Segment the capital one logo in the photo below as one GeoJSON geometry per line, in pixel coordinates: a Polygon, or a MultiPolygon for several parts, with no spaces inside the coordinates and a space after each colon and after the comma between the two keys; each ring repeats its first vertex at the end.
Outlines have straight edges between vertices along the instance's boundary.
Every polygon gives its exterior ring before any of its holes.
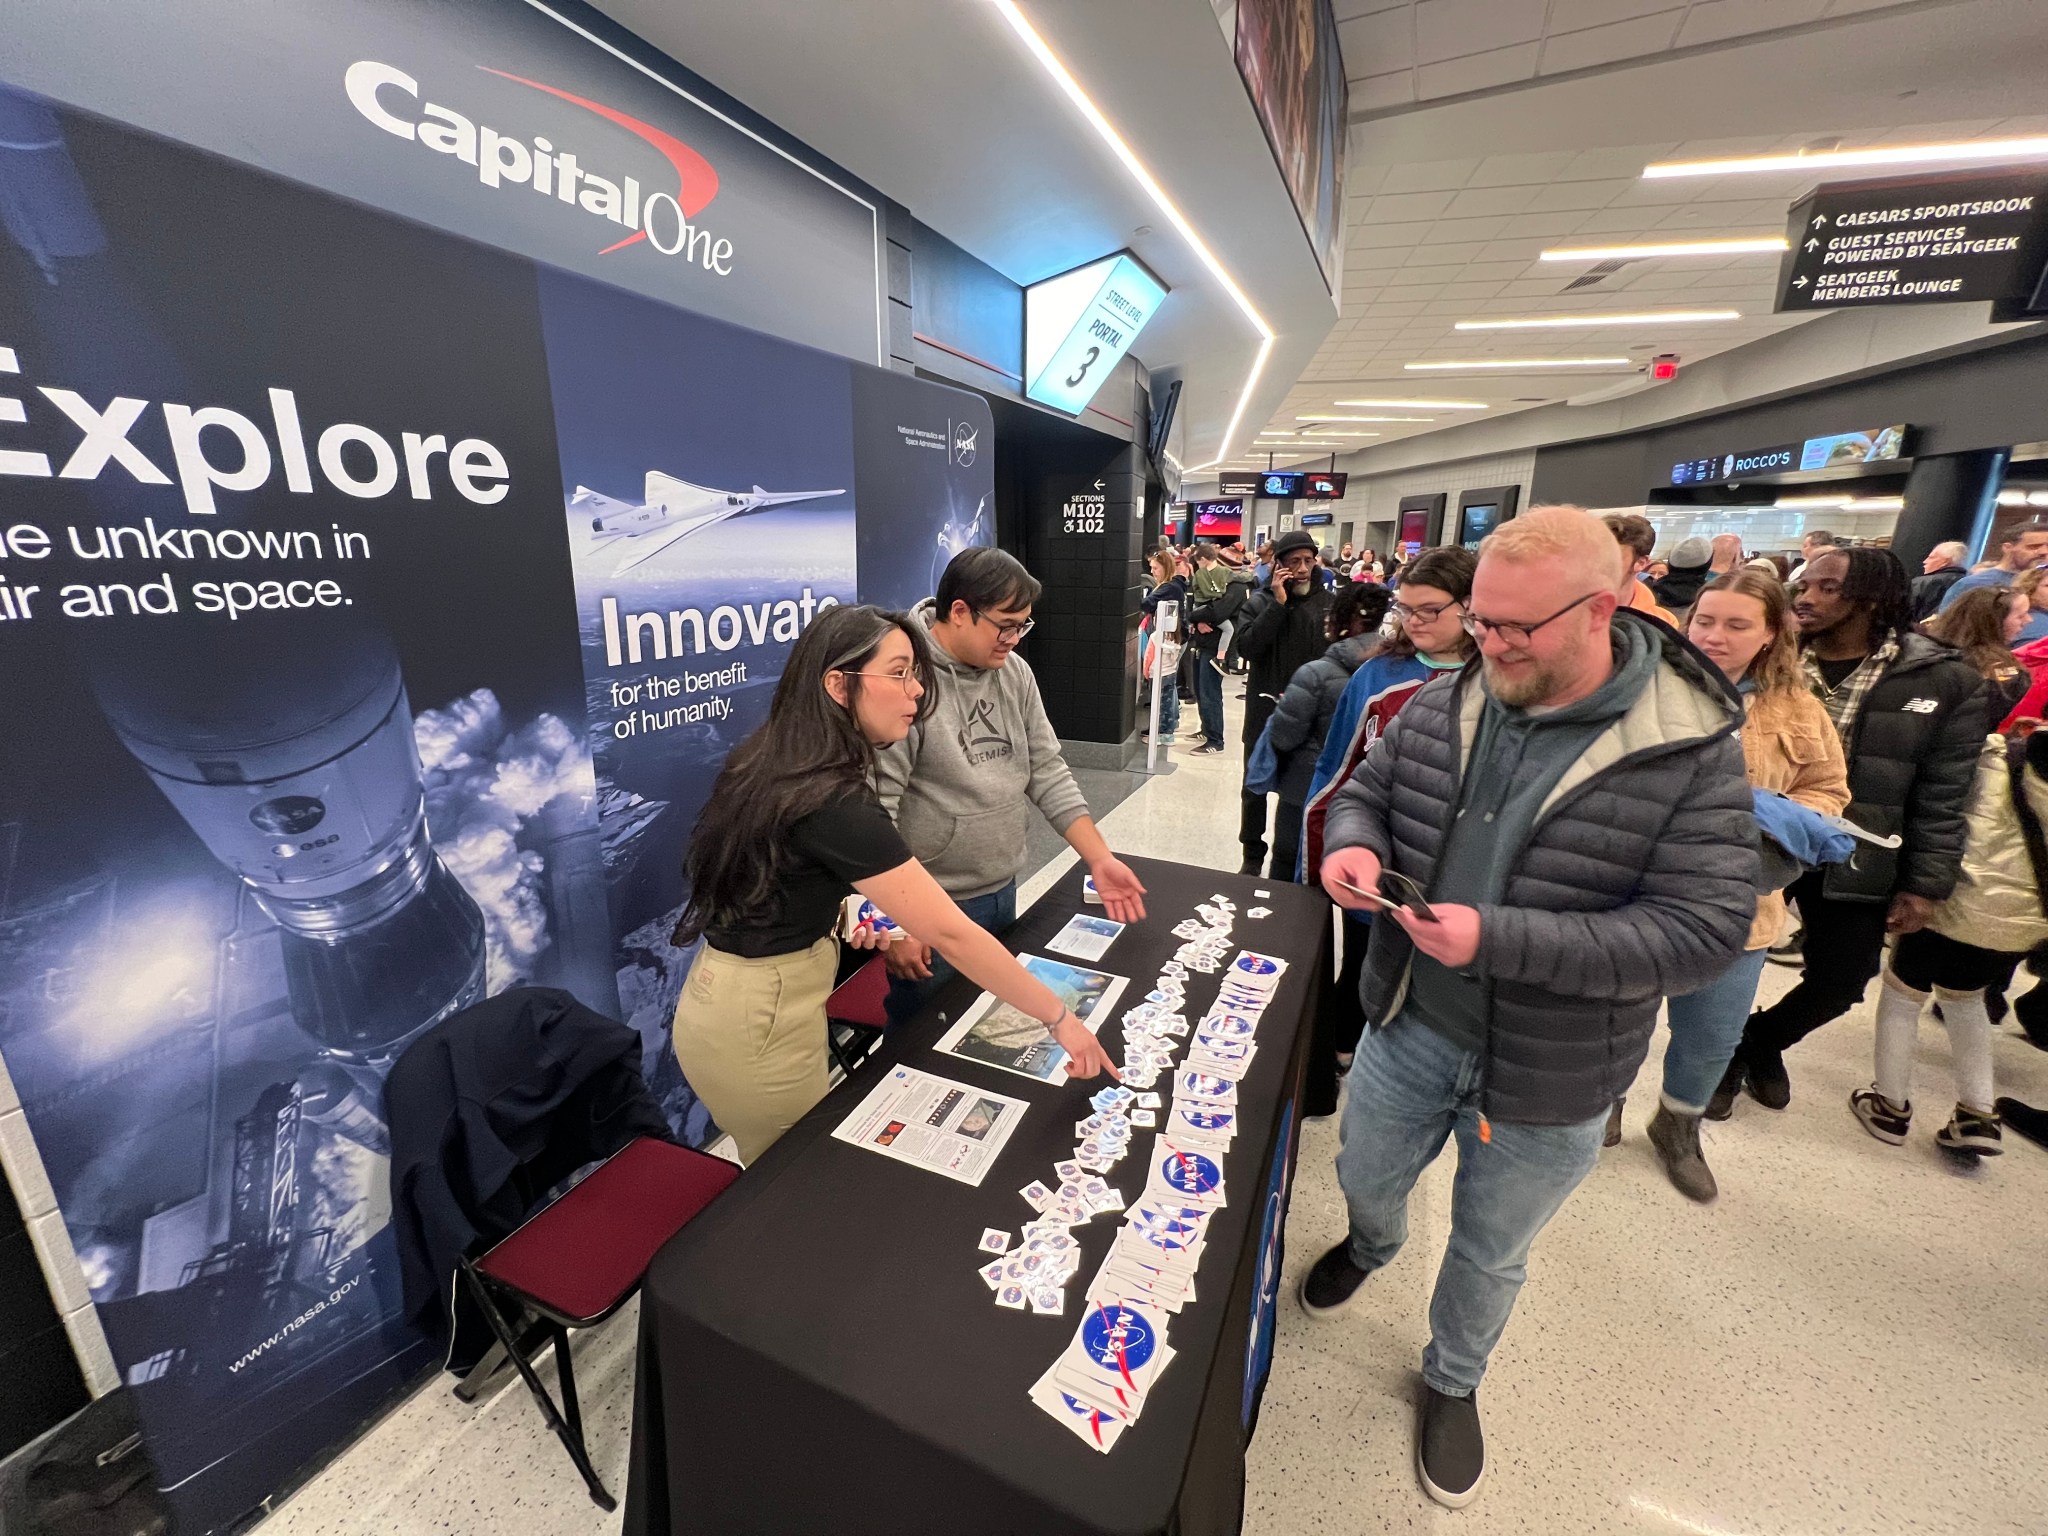
{"type": "Polygon", "coordinates": [[[631,174],[608,175],[584,165],[575,152],[538,135],[527,140],[482,124],[456,110],[431,101],[422,102],[419,81],[393,65],[363,59],[348,66],[343,88],[355,110],[376,128],[473,168],[479,184],[492,189],[520,187],[631,233],[609,239],[596,254],[603,257],[643,242],[663,256],[678,257],[722,278],[732,273],[733,244],[695,222],[719,192],[719,173],[697,150],[671,135],[620,110],[544,83],[479,65],[484,72],[569,102],[639,138],[658,153],[676,179],[676,190],[644,190],[639,178],[631,174]]]}

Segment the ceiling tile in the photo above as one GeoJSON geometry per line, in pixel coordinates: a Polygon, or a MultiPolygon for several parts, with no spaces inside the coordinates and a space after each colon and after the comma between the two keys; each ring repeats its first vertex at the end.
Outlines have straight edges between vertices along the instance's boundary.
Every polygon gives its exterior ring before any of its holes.
{"type": "Polygon", "coordinates": [[[1417,162],[1392,165],[1379,191],[1385,195],[1410,192],[1460,189],[1478,166],[1479,160],[1472,159],[1417,162]]]}
{"type": "Polygon", "coordinates": [[[1504,286],[1501,282],[1458,281],[1446,285],[1436,297],[1445,300],[1467,301],[1477,304],[1500,297],[1504,286]]]}
{"type": "Polygon", "coordinates": [[[1429,63],[1496,50],[1512,44],[1534,43],[1542,37],[1549,0],[1421,0],[1415,9],[1418,62],[1429,63]]]}
{"type": "Polygon", "coordinates": [[[1430,238],[1451,241],[1463,240],[1482,241],[1498,238],[1516,221],[1506,216],[1447,218],[1439,219],[1430,231],[1430,238]]]}
{"type": "Polygon", "coordinates": [[[1684,10],[1688,0],[1552,0],[1547,31],[1551,36],[1660,12],[1684,10]]]}
{"type": "Polygon", "coordinates": [[[1904,2],[1904,0],[1833,0],[1826,14],[1831,17],[1846,15],[1866,11],[1887,8],[1904,2]]]}
{"type": "Polygon", "coordinates": [[[1415,0],[1335,0],[1334,13],[1339,22],[1364,15],[1383,11],[1412,9],[1415,0]]]}
{"type": "MultiPolygon", "coordinates": [[[[1417,100],[1428,100],[1491,88],[1534,78],[1541,45],[1534,42],[1421,66],[1417,71],[1417,100]]],[[[1462,0],[1436,0],[1436,3],[1462,3],[1462,0]]]]}
{"type": "Polygon", "coordinates": [[[1468,218],[1517,213],[1523,211],[1535,197],[1540,188],[1525,185],[1466,189],[1456,194],[1444,213],[1445,218],[1468,218]]]}
{"type": "Polygon", "coordinates": [[[1627,178],[1632,181],[1640,177],[1643,167],[1652,160],[1665,157],[1675,146],[1667,143],[1649,145],[1586,150],[1581,152],[1558,179],[1569,180],[1627,178]]]}
{"type": "Polygon", "coordinates": [[[1527,205],[1529,211],[1591,210],[1605,207],[1636,183],[1624,180],[1603,179],[1599,180],[1561,181],[1540,188],[1536,197],[1527,205]]]}
{"type": "Polygon", "coordinates": [[[1350,103],[1352,110],[1369,110],[1412,103],[1415,99],[1414,76],[1411,70],[1402,70],[1350,80],[1350,103]]]}
{"type": "Polygon", "coordinates": [[[1539,71],[1547,75],[1660,53],[1670,47],[1681,14],[1677,12],[1666,12],[1550,37],[1544,42],[1539,71]]]}
{"type": "Polygon", "coordinates": [[[1370,222],[1354,230],[1349,243],[1352,248],[1363,249],[1396,246],[1405,247],[1413,245],[1431,225],[1425,224],[1375,224],[1370,222]]]}
{"type": "Polygon", "coordinates": [[[1451,190],[1380,195],[1374,198],[1367,216],[1369,221],[1379,223],[1404,223],[1418,221],[1432,221],[1441,216],[1457,194],[1451,190]]]}
{"type": "Polygon", "coordinates": [[[1340,23],[1338,28],[1341,51],[1347,74],[1353,78],[1408,68],[1414,64],[1414,19],[1411,9],[1402,8],[1367,15],[1340,23]]]}
{"type": "Polygon", "coordinates": [[[1805,23],[1823,16],[1828,0],[1696,0],[1687,14],[1678,38],[1678,46],[1690,46],[1805,23]]]}
{"type": "Polygon", "coordinates": [[[1568,150],[1544,153],[1492,155],[1483,160],[1465,184],[1469,187],[1487,187],[1513,185],[1548,184],[1576,158],[1576,152],[1568,150]]]}
{"type": "Polygon", "coordinates": [[[1463,268],[1463,278],[1473,280],[1482,280],[1496,283],[1519,279],[1527,272],[1531,264],[1529,260],[1506,260],[1508,261],[1474,262],[1463,268]]]}
{"type": "Polygon", "coordinates": [[[1511,234],[1547,239],[1572,234],[1582,227],[1588,215],[1578,211],[1557,211],[1559,212],[1527,213],[1511,221],[1511,234]]]}

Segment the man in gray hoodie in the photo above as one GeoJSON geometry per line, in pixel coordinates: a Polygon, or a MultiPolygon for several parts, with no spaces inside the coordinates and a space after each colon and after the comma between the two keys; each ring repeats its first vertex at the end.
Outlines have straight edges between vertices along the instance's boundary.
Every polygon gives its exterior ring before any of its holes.
{"type": "MultiPolygon", "coordinates": [[[[1016,882],[1026,857],[1027,802],[1034,804],[1087,865],[1108,916],[1123,923],[1143,919],[1145,890],[1131,869],[1112,854],[1089,814],[1084,796],[1065,763],[1030,668],[1013,651],[1034,623],[1030,615],[1042,586],[1014,557],[994,548],[973,548],[954,557],[941,577],[936,594],[911,612],[927,634],[936,670],[936,706],[905,740],[878,753],[876,780],[881,799],[913,853],[969,917],[998,935],[1016,920],[1016,882]]],[[[915,938],[890,944],[884,955],[892,979],[887,1010],[892,1024],[906,1020],[952,972],[915,938]]]]}

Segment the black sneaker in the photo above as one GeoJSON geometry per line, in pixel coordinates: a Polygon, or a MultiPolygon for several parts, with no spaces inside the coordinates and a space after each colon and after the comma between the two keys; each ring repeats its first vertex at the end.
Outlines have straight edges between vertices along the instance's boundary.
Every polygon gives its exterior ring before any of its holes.
{"type": "Polygon", "coordinates": [[[2003,1122],[2022,1136],[2044,1147],[2048,1147],[2048,1111],[2009,1097],[2000,1097],[1995,1102],[1995,1107],[2003,1122]]]}
{"type": "Polygon", "coordinates": [[[1781,1111],[1788,1107],[1791,1095],[1789,1077],[1784,1066],[1781,1052],[1746,1046],[1744,1050],[1745,1068],[1745,1085],[1750,1095],[1767,1108],[1781,1111]]]}
{"type": "Polygon", "coordinates": [[[1347,1308],[1353,1302],[1369,1272],[1356,1266],[1349,1257],[1348,1238],[1325,1253],[1303,1278],[1298,1293],[1299,1304],[1308,1315],[1319,1318],[1331,1317],[1347,1308]]]}
{"type": "Polygon", "coordinates": [[[1937,1143],[1948,1150],[1983,1156],[1998,1156],[2003,1150],[2000,1120],[1996,1113],[1986,1114],[1958,1103],[1947,1125],[1935,1134],[1937,1143]]]}
{"type": "Polygon", "coordinates": [[[1849,1104],[1857,1118],[1874,1138],[1895,1146],[1904,1144],[1909,1133],[1912,1114],[1911,1104],[1896,1105],[1873,1087],[1852,1093],[1849,1104]]]}
{"type": "Polygon", "coordinates": [[[1797,929],[1777,944],[1772,945],[1767,952],[1768,963],[1786,965],[1803,965],[1803,929],[1797,929]]]}
{"type": "Polygon", "coordinates": [[[1417,1444],[1417,1470],[1427,1493],[1436,1501],[1450,1508],[1462,1508],[1474,1501],[1485,1476],[1485,1453],[1483,1431],[1475,1393],[1467,1397],[1452,1397],[1425,1386],[1417,1444]]]}
{"type": "Polygon", "coordinates": [[[1734,1104],[1742,1089],[1747,1075],[1746,1062],[1739,1046],[1720,1082],[1705,1108],[1705,1119],[1723,1123],[1731,1117],[1734,1104]]]}
{"type": "Polygon", "coordinates": [[[1704,1157],[1699,1134],[1701,1117],[1677,1112],[1660,1103],[1647,1129],[1648,1138],[1674,1187],[1691,1200],[1703,1204],[1712,1204],[1718,1198],[1718,1184],[1704,1157]]]}
{"type": "Polygon", "coordinates": [[[1189,755],[1214,756],[1223,754],[1226,749],[1222,744],[1214,744],[1205,742],[1194,747],[1189,755]]]}

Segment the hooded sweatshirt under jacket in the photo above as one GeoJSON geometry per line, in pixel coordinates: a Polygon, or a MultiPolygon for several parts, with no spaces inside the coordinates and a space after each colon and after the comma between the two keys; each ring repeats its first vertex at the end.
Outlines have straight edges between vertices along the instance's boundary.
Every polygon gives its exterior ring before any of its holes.
{"type": "Polygon", "coordinates": [[[959,662],[929,636],[937,605],[928,598],[910,614],[926,633],[936,672],[934,708],[906,739],[877,753],[876,788],[913,854],[956,902],[998,891],[1017,877],[1025,862],[1029,804],[1034,804],[1060,834],[1089,808],[1064,759],[1029,666],[1013,652],[999,668],[979,668],[959,662]]]}

